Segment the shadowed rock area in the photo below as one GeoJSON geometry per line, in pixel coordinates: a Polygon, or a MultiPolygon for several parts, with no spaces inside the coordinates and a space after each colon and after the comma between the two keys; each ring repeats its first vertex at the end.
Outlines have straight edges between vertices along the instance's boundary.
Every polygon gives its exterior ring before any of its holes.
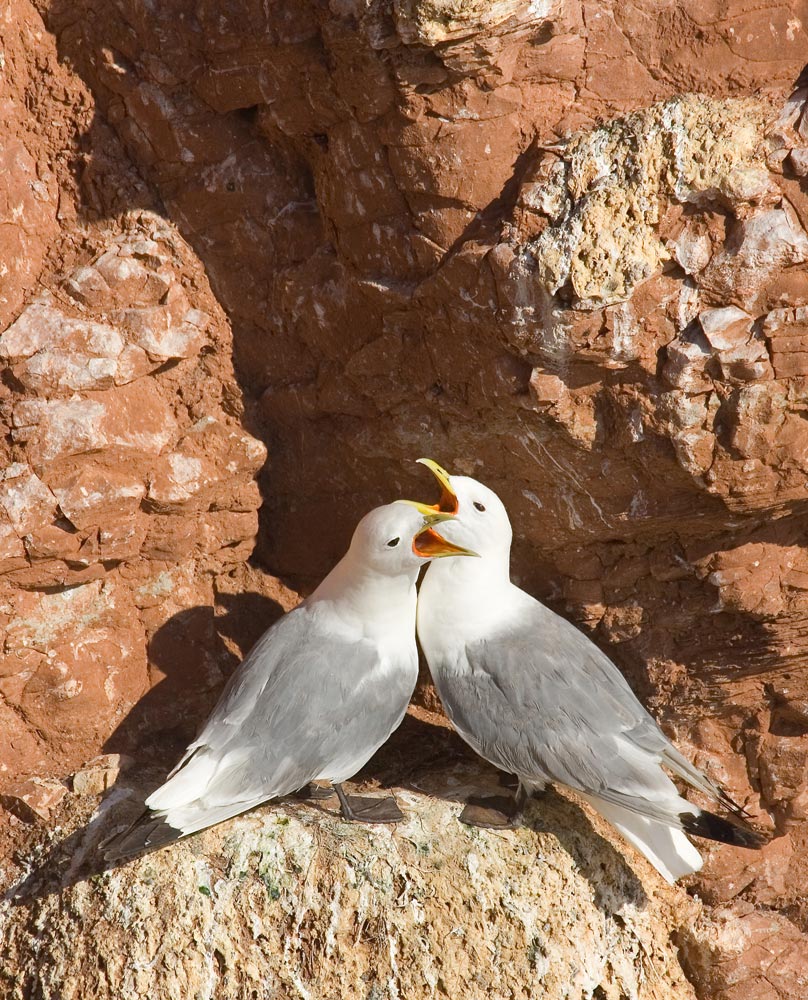
{"type": "MultiPolygon", "coordinates": [[[[9,0],[0,16],[0,223],[0,792],[3,883],[19,884],[40,844],[58,840],[80,821],[70,789],[104,790],[112,779],[99,754],[167,772],[254,639],[333,565],[359,516],[378,502],[431,489],[412,461],[423,454],[484,481],[504,497],[515,525],[516,580],[583,628],[612,656],[677,745],[778,836],[758,854],[709,845],[704,870],[687,885],[705,904],[695,923],[654,909],[655,933],[675,942],[697,994],[715,1000],[802,1000],[808,990],[808,722],[808,507],[808,85],[795,83],[808,58],[802,3],[588,2],[254,1],[9,0]]],[[[80,911],[53,933],[55,953],[101,915],[122,927],[101,881],[65,889],[80,911]]],[[[58,918],[13,906],[3,916],[21,967],[48,954],[27,929],[58,918]]],[[[620,996],[616,978],[601,974],[546,996],[620,996]]],[[[523,834],[485,841],[493,880],[523,834]]],[[[214,956],[202,995],[231,996],[214,956]]],[[[390,780],[401,783],[418,761],[405,743],[390,780]]],[[[392,963],[379,990],[418,996],[415,984],[396,986],[392,963]]],[[[216,895],[194,894],[195,921],[214,911],[216,895]]],[[[193,842],[196,850],[222,852],[224,831],[193,842]]],[[[569,875],[565,908],[591,890],[569,875]]],[[[316,814],[302,808],[292,827],[313,834],[316,814]]],[[[579,811],[569,821],[576,837],[594,836],[579,811]]],[[[423,799],[436,831],[450,825],[423,799]]],[[[417,701],[437,707],[426,679],[417,701]]],[[[172,924],[169,907],[148,935],[172,924]]]]}

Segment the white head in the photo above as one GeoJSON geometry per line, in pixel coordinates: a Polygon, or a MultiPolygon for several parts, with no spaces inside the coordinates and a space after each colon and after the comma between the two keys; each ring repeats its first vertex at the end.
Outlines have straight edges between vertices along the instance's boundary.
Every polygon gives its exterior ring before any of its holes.
{"type": "Polygon", "coordinates": [[[361,519],[354,532],[347,556],[351,562],[368,568],[378,574],[391,577],[403,575],[415,579],[419,570],[429,559],[454,555],[475,555],[444,538],[431,528],[431,524],[447,521],[451,517],[420,504],[415,505],[398,501],[372,510],[361,519]]]}
{"type": "Polygon", "coordinates": [[[484,559],[488,557],[508,560],[512,538],[512,530],[506,509],[497,495],[483,484],[469,477],[451,475],[436,463],[428,459],[418,459],[420,463],[425,465],[432,471],[442,488],[441,499],[432,509],[438,512],[452,514],[452,518],[441,523],[441,532],[446,539],[476,552],[484,559]]]}

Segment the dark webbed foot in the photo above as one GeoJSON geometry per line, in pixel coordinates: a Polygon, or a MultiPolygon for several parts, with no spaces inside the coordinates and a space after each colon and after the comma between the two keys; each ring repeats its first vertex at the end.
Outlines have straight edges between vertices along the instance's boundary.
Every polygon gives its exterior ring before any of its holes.
{"type": "Polygon", "coordinates": [[[503,795],[470,797],[458,819],[465,824],[483,828],[506,829],[515,827],[521,808],[514,797],[503,795]]]}
{"type": "Polygon", "coordinates": [[[399,808],[395,799],[392,795],[381,798],[373,798],[366,796],[347,796],[339,784],[333,785],[339,799],[343,818],[350,821],[369,823],[392,823],[404,821],[405,817],[399,808]]]}
{"type": "MultiPolygon", "coordinates": [[[[516,779],[514,795],[475,796],[468,799],[465,807],[459,817],[460,821],[468,825],[486,828],[496,828],[505,829],[517,826],[521,818],[521,814],[529,796],[522,784],[516,779]]],[[[500,785],[505,783],[500,779],[500,785]]]]}

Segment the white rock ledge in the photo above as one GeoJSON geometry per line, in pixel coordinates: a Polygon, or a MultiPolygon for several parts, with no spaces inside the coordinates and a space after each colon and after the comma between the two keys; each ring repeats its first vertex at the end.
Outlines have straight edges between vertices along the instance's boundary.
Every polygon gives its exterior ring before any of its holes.
{"type": "MultiPolygon", "coordinates": [[[[575,803],[552,792],[530,807],[528,827],[502,832],[472,829],[458,822],[459,802],[470,790],[457,771],[433,776],[418,784],[438,794],[396,791],[408,819],[394,828],[346,824],[329,808],[291,800],[261,809],[118,868],[86,877],[77,861],[92,859],[94,834],[69,834],[94,801],[71,794],[51,844],[39,845],[52,881],[30,880],[23,900],[8,897],[0,910],[0,994],[11,1000],[120,1000],[176,998],[184,1000],[330,1000],[439,997],[487,1000],[501,998],[687,1000],[695,996],[681,969],[671,936],[695,918],[698,907],[681,889],[665,886],[650,867],[590,818],[575,803]]],[[[119,787],[108,802],[124,797],[119,787]]]]}

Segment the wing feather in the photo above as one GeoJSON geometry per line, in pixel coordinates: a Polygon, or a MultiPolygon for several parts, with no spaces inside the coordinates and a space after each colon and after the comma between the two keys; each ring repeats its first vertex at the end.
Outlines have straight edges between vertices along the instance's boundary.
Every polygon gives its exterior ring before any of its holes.
{"type": "Polygon", "coordinates": [[[617,667],[583,633],[536,601],[523,607],[520,617],[498,632],[466,644],[459,664],[435,672],[436,684],[450,718],[460,733],[480,754],[502,768],[540,783],[551,780],[659,820],[670,820],[672,806],[682,802],[662,763],[693,785],[726,805],[732,800],[678,752],[636,697],[617,667]]]}
{"type": "Polygon", "coordinates": [[[149,829],[160,816],[181,835],[208,826],[266,800],[293,792],[317,777],[343,780],[361,767],[403,719],[418,674],[414,637],[411,649],[400,650],[400,659],[382,670],[378,645],[362,638],[353,642],[327,631],[304,605],[285,616],[261,638],[230,680],[205,726],[165,783],[145,802],[151,811],[132,831],[126,831],[125,854],[148,846],[149,829]]]}

